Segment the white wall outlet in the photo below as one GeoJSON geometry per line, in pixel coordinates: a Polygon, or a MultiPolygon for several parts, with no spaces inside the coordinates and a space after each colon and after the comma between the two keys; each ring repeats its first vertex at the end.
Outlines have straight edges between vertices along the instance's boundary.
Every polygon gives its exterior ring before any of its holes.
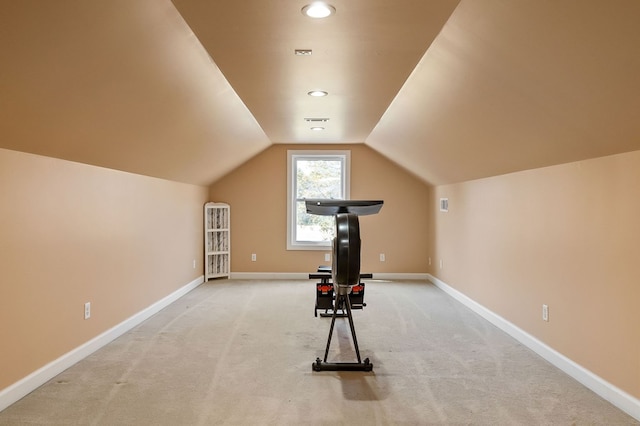
{"type": "Polygon", "coordinates": [[[545,321],[549,321],[549,310],[548,305],[544,304],[542,306],[542,319],[545,321]]]}
{"type": "Polygon", "coordinates": [[[86,320],[90,318],[91,316],[91,304],[90,302],[86,302],[84,305],[84,319],[86,320]]]}
{"type": "Polygon", "coordinates": [[[330,255],[330,253],[325,253],[324,256],[324,261],[329,262],[331,260],[330,255]]]}
{"type": "Polygon", "coordinates": [[[197,268],[196,267],[196,261],[194,258],[193,263],[193,269],[197,268]]]}
{"type": "Polygon", "coordinates": [[[383,262],[387,259],[386,258],[384,253],[380,253],[379,257],[381,262],[383,262]]]}
{"type": "Polygon", "coordinates": [[[443,269],[443,260],[441,259],[439,263],[440,267],[440,269],[443,269]]]}
{"type": "Polygon", "coordinates": [[[255,262],[257,260],[257,256],[254,252],[252,255],[251,253],[251,261],[255,262]]]}

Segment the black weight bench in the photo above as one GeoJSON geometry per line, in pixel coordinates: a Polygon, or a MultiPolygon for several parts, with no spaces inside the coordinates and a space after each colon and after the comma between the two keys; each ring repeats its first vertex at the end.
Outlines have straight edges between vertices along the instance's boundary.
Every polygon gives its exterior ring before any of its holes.
{"type": "MultiPolygon", "coordinates": [[[[333,313],[328,310],[334,311],[334,308],[343,312],[336,315],[339,317],[347,317],[343,305],[334,307],[334,303],[335,297],[330,266],[320,265],[317,269],[317,273],[309,273],[309,279],[316,279],[321,281],[316,284],[316,301],[314,311],[314,317],[318,316],[318,310],[325,310],[319,315],[322,317],[332,317],[333,313]]],[[[366,305],[364,301],[365,283],[359,281],[359,284],[352,287],[348,296],[351,303],[351,309],[363,309],[366,305]]],[[[374,277],[371,273],[360,274],[360,279],[370,279],[374,277]]]]}
{"type": "MultiPolygon", "coordinates": [[[[325,298],[323,302],[325,306],[333,306],[333,312],[330,328],[324,355],[324,359],[317,358],[312,365],[312,371],[356,371],[371,372],[373,368],[369,358],[361,359],[352,314],[352,300],[364,296],[364,285],[360,280],[366,276],[372,278],[372,274],[360,274],[360,254],[361,244],[358,215],[368,215],[378,213],[383,204],[382,200],[334,200],[306,199],[305,203],[307,213],[325,216],[330,215],[335,217],[336,231],[335,236],[332,241],[333,263],[331,268],[322,267],[317,274],[310,274],[310,277],[321,279],[317,286],[320,295],[325,298]],[[358,362],[327,362],[328,355],[338,310],[345,312],[348,320],[356,356],[358,362]],[[335,293],[335,299],[331,294],[335,293]]],[[[361,298],[360,309],[364,305],[361,298]]]]}

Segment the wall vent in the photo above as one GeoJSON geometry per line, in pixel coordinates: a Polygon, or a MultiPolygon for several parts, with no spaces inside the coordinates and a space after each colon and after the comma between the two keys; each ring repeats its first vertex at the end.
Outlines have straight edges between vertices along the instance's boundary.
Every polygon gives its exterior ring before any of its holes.
{"type": "Polygon", "coordinates": [[[440,198],[440,211],[443,212],[448,212],[449,207],[448,206],[448,198],[440,198]]]}

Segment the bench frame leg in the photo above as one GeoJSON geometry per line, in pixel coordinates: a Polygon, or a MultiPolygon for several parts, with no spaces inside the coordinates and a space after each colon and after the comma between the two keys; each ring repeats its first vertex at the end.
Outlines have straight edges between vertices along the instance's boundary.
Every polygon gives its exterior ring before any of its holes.
{"type": "Polygon", "coordinates": [[[372,371],[373,366],[367,357],[363,362],[361,359],[353,320],[351,306],[349,296],[338,289],[336,297],[334,309],[328,338],[324,356],[324,360],[317,359],[312,365],[313,371],[372,371]],[[327,360],[333,333],[336,317],[341,316],[337,314],[338,308],[344,304],[346,311],[346,316],[348,319],[356,353],[357,362],[344,362],[328,363],[327,360]]]}

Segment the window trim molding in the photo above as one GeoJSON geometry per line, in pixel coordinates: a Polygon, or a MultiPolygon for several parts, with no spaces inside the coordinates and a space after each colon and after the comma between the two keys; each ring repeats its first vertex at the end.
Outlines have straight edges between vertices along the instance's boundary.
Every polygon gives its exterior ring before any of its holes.
{"type": "Polygon", "coordinates": [[[308,157],[344,157],[344,161],[345,165],[344,169],[343,184],[344,199],[350,199],[350,150],[287,150],[287,201],[286,246],[287,250],[321,250],[326,251],[331,249],[331,242],[303,243],[298,243],[293,240],[295,233],[295,228],[296,224],[293,221],[295,216],[293,212],[295,205],[293,198],[295,194],[294,190],[296,177],[293,172],[293,167],[294,159],[308,157]]]}

